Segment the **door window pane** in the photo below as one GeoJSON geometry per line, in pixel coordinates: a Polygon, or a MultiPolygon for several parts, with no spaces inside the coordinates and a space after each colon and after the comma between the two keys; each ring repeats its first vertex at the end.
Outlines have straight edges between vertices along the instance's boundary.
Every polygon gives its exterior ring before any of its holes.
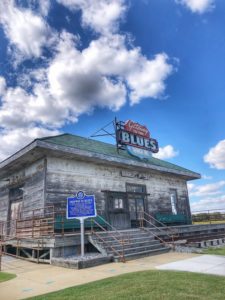
{"type": "Polygon", "coordinates": [[[136,220],[136,203],[134,198],[130,199],[129,200],[129,208],[130,216],[131,220],[136,220]]]}
{"type": "Polygon", "coordinates": [[[114,201],[114,208],[117,209],[123,209],[124,208],[123,199],[121,198],[115,198],[114,201]]]}

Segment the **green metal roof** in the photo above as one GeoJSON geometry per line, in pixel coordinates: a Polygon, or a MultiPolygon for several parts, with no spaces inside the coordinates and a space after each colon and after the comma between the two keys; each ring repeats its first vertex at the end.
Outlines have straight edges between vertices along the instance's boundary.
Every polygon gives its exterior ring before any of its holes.
{"type": "MultiPolygon", "coordinates": [[[[126,151],[122,150],[118,153],[115,145],[91,139],[70,134],[63,134],[61,135],[41,138],[36,140],[46,141],[45,142],[59,145],[78,149],[82,150],[86,150],[95,153],[102,154],[119,158],[124,158],[137,161],[144,162],[142,160],[133,156],[129,155],[126,151]]],[[[195,177],[199,177],[199,174],[174,164],[152,157],[144,161],[145,163],[156,166],[162,167],[176,171],[176,170],[181,172],[188,173],[187,175],[190,175],[190,173],[195,177]]]]}

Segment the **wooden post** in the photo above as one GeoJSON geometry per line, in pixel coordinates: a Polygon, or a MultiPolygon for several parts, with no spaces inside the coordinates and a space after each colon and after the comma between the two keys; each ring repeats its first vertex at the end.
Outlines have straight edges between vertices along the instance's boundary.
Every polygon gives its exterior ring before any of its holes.
{"type": "Polygon", "coordinates": [[[18,254],[18,238],[17,240],[16,252],[16,256],[20,256],[18,254]]]}

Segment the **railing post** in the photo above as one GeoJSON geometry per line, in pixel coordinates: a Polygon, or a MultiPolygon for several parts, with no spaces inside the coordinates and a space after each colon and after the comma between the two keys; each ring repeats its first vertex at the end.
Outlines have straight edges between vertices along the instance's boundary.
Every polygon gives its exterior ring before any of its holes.
{"type": "Polygon", "coordinates": [[[209,210],[208,211],[208,216],[209,222],[211,225],[211,218],[209,210]]]}
{"type": "Polygon", "coordinates": [[[15,234],[17,238],[17,225],[18,227],[17,223],[17,219],[16,218],[15,227],[15,234]]]}
{"type": "Polygon", "coordinates": [[[39,263],[39,241],[38,239],[38,243],[37,256],[37,263],[39,263]]]}
{"type": "Polygon", "coordinates": [[[55,212],[54,207],[53,205],[52,215],[53,213],[52,218],[52,233],[54,237],[55,231],[55,212]]]}
{"type": "Polygon", "coordinates": [[[91,218],[91,233],[93,233],[93,218],[91,218]]]}
{"type": "Polygon", "coordinates": [[[125,262],[124,249],[124,239],[122,239],[122,258],[123,262],[125,262]]]}
{"type": "Polygon", "coordinates": [[[62,217],[61,222],[62,230],[62,234],[64,237],[64,217],[62,217]]]}
{"type": "Polygon", "coordinates": [[[34,209],[32,212],[32,239],[34,236],[34,209]]]}

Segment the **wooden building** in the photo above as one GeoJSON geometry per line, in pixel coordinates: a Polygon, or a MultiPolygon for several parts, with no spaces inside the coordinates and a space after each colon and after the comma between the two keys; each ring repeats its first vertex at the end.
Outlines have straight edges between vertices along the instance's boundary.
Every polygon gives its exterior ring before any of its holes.
{"type": "Polygon", "coordinates": [[[64,134],[57,136],[37,139],[10,157],[0,163],[0,220],[11,222],[16,219],[25,217],[32,210],[50,206],[54,206],[54,212],[65,210],[67,198],[80,190],[84,190],[87,194],[94,194],[96,199],[97,212],[101,215],[113,226],[120,229],[125,229],[139,226],[140,215],[144,212],[154,216],[159,220],[172,224],[191,224],[191,217],[187,185],[187,181],[200,178],[199,174],[179,166],[152,157],[144,161],[132,156],[125,151],[118,151],[114,145],[69,134],[64,134]]]}

